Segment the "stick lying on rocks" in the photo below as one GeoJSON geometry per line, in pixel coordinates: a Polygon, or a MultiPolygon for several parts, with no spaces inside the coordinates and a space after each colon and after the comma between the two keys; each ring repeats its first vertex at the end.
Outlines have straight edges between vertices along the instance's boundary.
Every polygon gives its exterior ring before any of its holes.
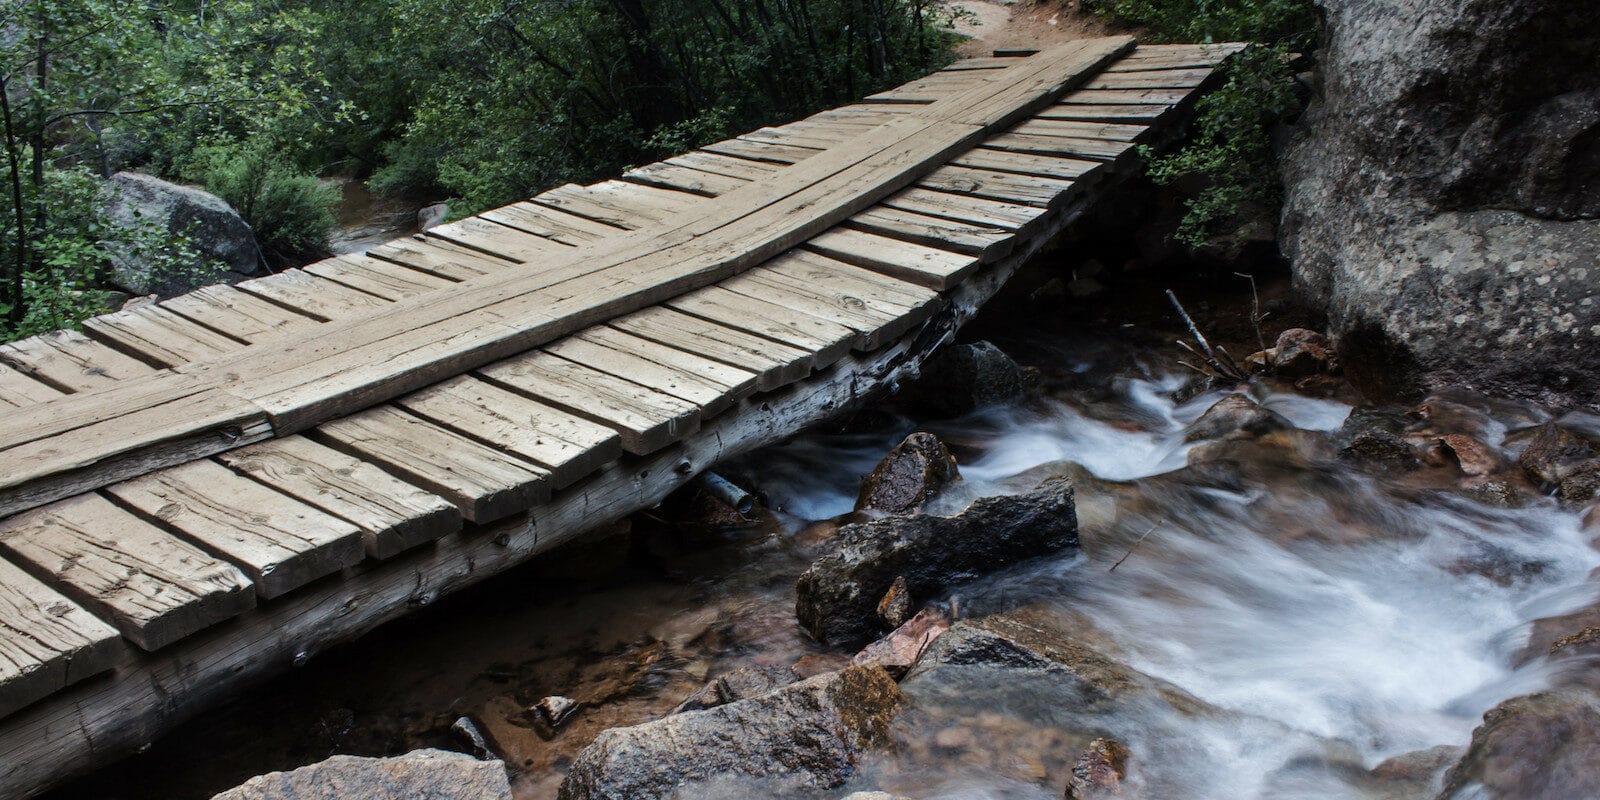
{"type": "Polygon", "coordinates": [[[1183,340],[1175,342],[1182,348],[1204,360],[1204,366],[1199,366],[1180,360],[1185,366],[1208,376],[1237,383],[1248,381],[1248,376],[1221,345],[1214,348],[1200,331],[1172,291],[1168,288],[1166,295],[1199,346],[1199,351],[1183,340]]]}

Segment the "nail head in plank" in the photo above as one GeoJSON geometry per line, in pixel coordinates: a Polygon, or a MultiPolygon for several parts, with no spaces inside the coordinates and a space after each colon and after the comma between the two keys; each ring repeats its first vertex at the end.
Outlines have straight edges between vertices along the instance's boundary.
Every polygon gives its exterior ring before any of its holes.
{"type": "Polygon", "coordinates": [[[0,347],[0,364],[5,364],[38,380],[69,392],[90,391],[107,386],[116,381],[148,374],[154,371],[153,367],[74,331],[61,330],[11,342],[0,347]]]}
{"type": "Polygon", "coordinates": [[[116,630],[13,564],[0,559],[0,718],[65,687],[113,667],[122,647],[116,630]]]}
{"type": "Polygon", "coordinates": [[[610,325],[618,330],[686,352],[703,355],[721,362],[757,373],[757,390],[768,391],[804,378],[810,373],[815,358],[811,352],[778,343],[761,336],[660,307],[642,310],[611,321],[610,325]]]}
{"type": "Polygon", "coordinates": [[[124,636],[146,651],[153,651],[250,609],[255,603],[255,588],[239,569],[125,511],[99,495],[91,492],[0,521],[0,547],[12,558],[118,627],[124,636]]]}
{"type": "Polygon", "coordinates": [[[119,501],[237,564],[251,577],[261,598],[273,598],[359,562],[364,553],[360,531],[353,525],[241,476],[213,461],[202,459],[107,487],[106,491],[119,501]]]}
{"type": "Polygon", "coordinates": [[[466,519],[480,524],[521,512],[548,499],[551,490],[548,471],[392,406],[380,406],[328,423],[318,428],[314,438],[370,461],[454,503],[466,519]]]}
{"type": "Polygon", "coordinates": [[[297,269],[290,269],[276,274],[235,284],[238,289],[292,308],[310,316],[327,321],[345,319],[375,311],[389,305],[391,301],[297,269]]]}
{"type": "Polygon", "coordinates": [[[219,462],[306,503],[348,521],[360,529],[368,556],[382,560],[461,529],[461,517],[455,506],[437,496],[405,482],[371,464],[315,442],[301,435],[270,440],[217,455],[219,462]]]}
{"type": "Polygon", "coordinates": [[[952,287],[974,272],[981,262],[977,257],[944,250],[855,230],[840,228],[825,232],[809,241],[805,247],[811,251],[941,291],[952,287]]]}
{"type": "Polygon", "coordinates": [[[548,471],[554,489],[565,488],[622,455],[621,439],[615,431],[466,374],[398,399],[395,404],[416,415],[532,461],[548,471]]]}
{"type": "Polygon", "coordinates": [[[494,382],[574,414],[609,426],[616,430],[626,451],[640,455],[656,451],[699,429],[700,411],[691,403],[540,350],[536,350],[484,367],[479,373],[494,382]]]}

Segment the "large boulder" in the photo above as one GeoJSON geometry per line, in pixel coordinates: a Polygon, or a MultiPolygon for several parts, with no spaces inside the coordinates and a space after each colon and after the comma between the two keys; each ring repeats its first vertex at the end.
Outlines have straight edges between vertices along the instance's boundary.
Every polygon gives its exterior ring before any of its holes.
{"type": "Polygon", "coordinates": [[[921,368],[918,379],[904,388],[899,398],[900,403],[920,414],[938,417],[954,417],[986,407],[1013,401],[1022,396],[1025,388],[1022,370],[1014,361],[996,346],[986,341],[947,346],[926,362],[921,368]]]}
{"type": "Polygon", "coordinates": [[[212,800],[431,800],[511,800],[512,796],[504,764],[499,761],[481,761],[465,754],[428,749],[390,758],[335,756],[322,762],[290,771],[270,773],[252,778],[243,784],[214,796],[212,800]]]}
{"type": "Polygon", "coordinates": [[[760,781],[760,796],[784,796],[835,788],[847,781],[864,751],[886,740],[892,719],[904,700],[894,680],[880,667],[851,666],[761,695],[699,711],[691,711],[635,726],[607,730],[577,756],[559,792],[559,800],[637,800],[708,796],[707,786],[725,787],[744,781],[760,781]]]}
{"type": "Polygon", "coordinates": [[[133,172],[118,172],[111,179],[114,190],[106,215],[111,223],[130,230],[156,226],[172,234],[188,234],[202,263],[176,265],[175,269],[160,269],[148,257],[113,247],[112,264],[118,283],[138,294],[175,295],[206,284],[261,274],[264,267],[253,231],[236,210],[224,200],[199,188],[171,183],[149,175],[133,172]],[[222,275],[206,268],[211,261],[222,266],[222,275]]]}
{"type": "Polygon", "coordinates": [[[1600,64],[1600,34],[1591,0],[1317,0],[1326,13],[1319,90],[1284,154],[1286,193],[1281,242],[1301,292],[1326,307],[1346,374],[1369,395],[1410,395],[1448,382],[1531,396],[1552,403],[1591,400],[1600,389],[1600,64]]]}
{"type": "Polygon", "coordinates": [[[956,516],[920,515],[888,518],[843,526],[828,552],[812,564],[797,582],[797,616],[802,626],[818,641],[838,645],[859,645],[875,637],[882,626],[875,613],[880,600],[901,577],[915,602],[942,594],[953,585],[1031,558],[1077,545],[1077,528],[1072,481],[1062,475],[1046,479],[1032,491],[1021,495],[980,498],[956,516]]]}
{"type": "Polygon", "coordinates": [[[1448,774],[1439,800],[1461,797],[1482,798],[1486,800],[1541,800],[1547,798],[1600,798],[1600,712],[1600,697],[1588,689],[1573,687],[1508,699],[1484,715],[1484,723],[1474,732],[1469,750],[1448,774]]]}

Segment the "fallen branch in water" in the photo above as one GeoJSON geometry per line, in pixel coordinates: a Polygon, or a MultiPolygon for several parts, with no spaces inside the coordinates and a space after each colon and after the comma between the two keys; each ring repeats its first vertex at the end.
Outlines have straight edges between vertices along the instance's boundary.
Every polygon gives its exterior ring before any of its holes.
{"type": "Polygon", "coordinates": [[[1180,360],[1183,365],[1210,377],[1240,383],[1248,380],[1248,375],[1220,345],[1213,347],[1201,332],[1171,290],[1167,289],[1166,295],[1192,336],[1199,346],[1198,350],[1187,342],[1180,340],[1175,343],[1203,361],[1204,367],[1180,360]]]}
{"type": "Polygon", "coordinates": [[[1157,528],[1153,524],[1139,539],[1134,542],[1123,556],[1108,569],[1108,573],[1113,571],[1125,561],[1144,540],[1157,528]]]}

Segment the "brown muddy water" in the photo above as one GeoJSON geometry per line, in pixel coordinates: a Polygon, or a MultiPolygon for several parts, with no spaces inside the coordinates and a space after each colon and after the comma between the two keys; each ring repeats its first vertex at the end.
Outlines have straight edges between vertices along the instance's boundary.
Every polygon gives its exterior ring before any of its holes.
{"type": "MultiPolygon", "coordinates": [[[[1485,709],[1559,679],[1555,666],[1521,657],[1531,621],[1595,604],[1600,556],[1581,517],[1518,483],[1512,459],[1547,413],[1535,407],[1460,394],[1383,412],[1417,441],[1462,432],[1486,444],[1498,465],[1490,476],[1469,477],[1447,458],[1395,476],[1358,469],[1335,456],[1355,398],[1345,386],[1315,385],[1314,396],[1271,382],[1250,389],[1253,399],[1290,421],[1288,429],[1224,441],[1186,441],[1186,429],[1225,393],[1199,390],[1176,363],[1170,327],[1153,296],[1126,303],[1145,312],[1086,311],[1041,322],[1038,314],[991,315],[979,331],[1038,372],[1036,393],[1026,401],[953,420],[918,420],[880,409],[740,459],[724,470],[764,492],[771,512],[752,523],[717,525],[706,499],[690,496],[634,518],[631,527],[495,579],[344,647],[193,722],[131,759],[58,791],[54,798],[201,799],[261,772],[296,767],[338,753],[388,755],[424,746],[465,747],[448,729],[460,716],[472,717],[511,768],[517,798],[553,799],[567,763],[602,729],[657,718],[714,676],[748,664],[798,664],[803,674],[838,667],[849,653],[829,653],[806,639],[793,620],[793,584],[878,458],[911,430],[931,430],[952,445],[964,477],[932,510],[956,510],[973,497],[1031,489],[1030,476],[1066,469],[1076,476],[1083,549],[1021,565],[955,590],[955,605],[965,616],[1018,609],[1170,687],[1159,696],[1087,704],[1076,688],[1036,674],[1007,681],[977,669],[911,685],[890,746],[868,755],[850,782],[830,797],[876,788],[917,800],[1060,799],[1072,762],[1091,737],[1114,736],[1132,749],[1129,796],[1159,798],[1431,798],[1453,753],[1430,748],[1465,745],[1485,709]],[[570,696],[586,705],[550,742],[535,734],[527,707],[550,693],[570,696]],[[1400,755],[1423,765],[1402,781],[1381,781],[1371,769],[1400,755]],[[1510,505],[1485,503],[1484,483],[1507,482],[1510,505]]],[[[695,797],[764,797],[762,784],[741,784],[695,797]]],[[[1214,315],[1239,317],[1238,295],[1214,315]]]]}

